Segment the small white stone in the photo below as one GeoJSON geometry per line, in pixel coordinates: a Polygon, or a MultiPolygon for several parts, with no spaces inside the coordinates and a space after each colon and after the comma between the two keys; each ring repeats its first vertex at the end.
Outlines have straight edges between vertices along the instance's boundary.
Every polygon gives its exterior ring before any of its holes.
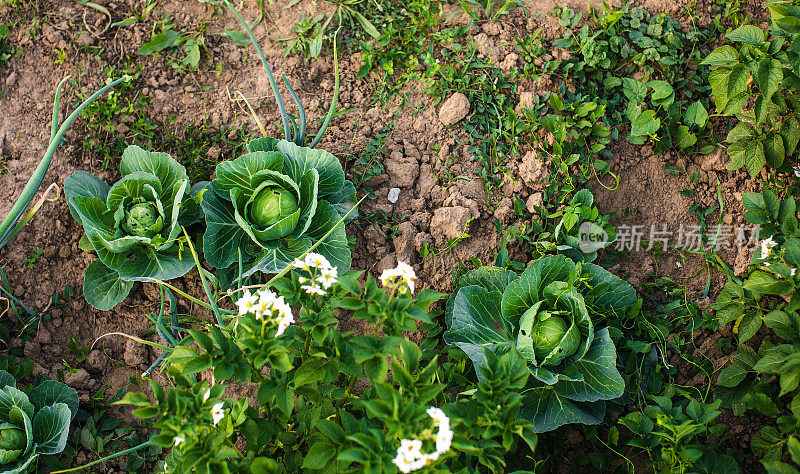
{"type": "Polygon", "coordinates": [[[391,188],[388,192],[387,198],[390,203],[396,203],[399,197],[400,192],[400,188],[394,187],[396,188],[391,188]]]}

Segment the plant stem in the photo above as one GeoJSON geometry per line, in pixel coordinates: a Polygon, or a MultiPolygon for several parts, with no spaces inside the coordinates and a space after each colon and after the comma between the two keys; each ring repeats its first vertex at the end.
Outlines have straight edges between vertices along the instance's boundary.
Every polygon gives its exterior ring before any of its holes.
{"type": "Polygon", "coordinates": [[[113,458],[131,453],[139,450],[151,444],[149,440],[141,444],[102,458],[79,467],[72,468],[64,470],[54,471],[53,470],[52,474],[57,474],[78,471],[95,465],[106,461],[113,458]]]}

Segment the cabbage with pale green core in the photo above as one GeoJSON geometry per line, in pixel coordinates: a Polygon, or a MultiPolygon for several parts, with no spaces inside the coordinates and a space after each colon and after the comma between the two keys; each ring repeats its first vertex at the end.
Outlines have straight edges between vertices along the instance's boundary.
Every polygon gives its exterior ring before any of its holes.
{"type": "Polygon", "coordinates": [[[219,163],[216,169],[216,178],[207,186],[201,203],[207,226],[203,239],[203,249],[206,262],[219,270],[216,275],[223,286],[230,287],[241,277],[246,278],[258,272],[272,274],[280,272],[318,242],[314,252],[319,253],[342,273],[351,267],[351,255],[344,226],[338,224],[341,219],[345,224],[354,217],[355,188],[350,181],[345,179],[345,173],[338,159],[328,152],[301,146],[286,140],[277,140],[266,137],[247,143],[247,153],[233,160],[219,163]]]}
{"type": "Polygon", "coordinates": [[[126,221],[127,227],[130,233],[137,236],[151,238],[162,230],[164,225],[163,217],[159,213],[157,208],[153,203],[147,202],[143,202],[132,205],[126,214],[126,221]]]}
{"type": "Polygon", "coordinates": [[[480,368],[488,366],[483,352],[489,350],[501,355],[508,351],[517,351],[527,363],[526,367],[531,376],[523,393],[523,407],[518,415],[532,421],[536,432],[549,431],[567,423],[600,424],[605,417],[606,403],[623,395],[625,384],[616,364],[617,351],[607,328],[595,329],[594,322],[625,314],[636,300],[636,292],[630,285],[601,267],[588,263],[577,263],[561,255],[550,255],[532,262],[522,274],[500,267],[484,267],[473,270],[463,276],[446,304],[445,321],[448,329],[444,336],[445,342],[460,348],[470,357],[480,381],[480,368]]]}
{"type": "Polygon", "coordinates": [[[58,381],[48,380],[42,382],[34,388],[18,389],[13,375],[0,369],[0,474],[19,474],[41,470],[41,466],[34,468],[36,459],[44,455],[57,455],[63,451],[66,446],[71,422],[77,413],[79,402],[78,396],[75,390],[58,381]]]}
{"type": "Polygon", "coordinates": [[[298,204],[297,200],[290,191],[278,188],[265,187],[257,193],[250,206],[250,216],[253,221],[258,227],[263,228],[269,227],[298,210],[298,204]]]}
{"type": "Polygon", "coordinates": [[[531,331],[531,337],[533,341],[533,346],[537,360],[541,360],[543,365],[556,365],[561,362],[564,358],[572,355],[578,350],[579,344],[579,334],[576,330],[568,333],[569,326],[562,317],[556,316],[551,316],[546,319],[537,321],[532,327],[531,331]],[[557,354],[552,354],[555,350],[557,354]]]}
{"type": "Polygon", "coordinates": [[[121,180],[111,185],[86,172],[78,171],[65,179],[64,192],[72,216],[83,224],[85,235],[81,242],[81,248],[96,251],[98,258],[90,263],[84,275],[84,298],[93,306],[102,310],[109,310],[126,298],[136,281],[166,281],[183,276],[196,264],[190,253],[183,251],[186,238],[182,229],[200,220],[197,191],[192,191],[185,168],[167,154],[150,152],[133,145],[125,149],[120,164],[121,180]]]}
{"type": "Polygon", "coordinates": [[[26,446],[27,439],[23,430],[11,423],[5,422],[0,425],[0,464],[6,464],[18,458],[23,452],[26,446]]]}

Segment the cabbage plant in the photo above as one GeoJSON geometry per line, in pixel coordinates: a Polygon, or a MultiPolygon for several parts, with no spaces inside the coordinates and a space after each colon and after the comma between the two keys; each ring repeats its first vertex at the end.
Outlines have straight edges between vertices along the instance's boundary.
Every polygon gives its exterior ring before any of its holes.
{"type": "Polygon", "coordinates": [[[215,268],[237,270],[242,262],[242,276],[247,277],[257,272],[278,273],[311,248],[316,242],[321,241],[314,251],[323,255],[342,272],[350,268],[351,258],[344,227],[336,224],[351,210],[355,194],[355,187],[345,176],[343,169],[337,158],[326,151],[299,146],[289,141],[262,137],[247,144],[248,153],[232,161],[220,163],[216,169],[217,178],[208,186],[201,203],[205,216],[207,227],[203,240],[203,249],[206,260],[215,268]]]}
{"type": "Polygon", "coordinates": [[[568,423],[599,424],[605,416],[606,402],[621,397],[625,384],[616,366],[616,350],[607,328],[597,329],[595,323],[609,316],[624,314],[636,299],[636,292],[629,284],[600,267],[589,263],[576,263],[561,255],[543,257],[535,261],[520,275],[510,270],[497,267],[483,267],[467,273],[459,282],[457,290],[447,303],[445,341],[462,349],[472,360],[480,380],[480,368],[487,366],[482,350],[489,349],[497,353],[516,351],[524,357],[531,376],[523,394],[523,405],[519,416],[533,421],[535,432],[546,432],[568,423]]]}
{"type": "Polygon", "coordinates": [[[58,381],[44,381],[27,394],[16,388],[16,382],[13,376],[7,372],[0,370],[0,474],[25,473],[29,471],[32,463],[41,455],[53,455],[61,453],[65,448],[69,433],[69,427],[77,412],[79,400],[75,390],[58,381]]]}
{"type": "Polygon", "coordinates": [[[84,280],[84,296],[89,303],[101,310],[112,309],[128,295],[135,281],[169,280],[183,276],[194,267],[195,262],[190,253],[182,251],[185,238],[181,234],[181,224],[190,224],[198,220],[199,207],[189,186],[189,179],[184,167],[167,154],[149,152],[132,144],[124,151],[120,165],[121,179],[111,187],[94,175],[81,171],[76,172],[64,181],[65,197],[74,218],[82,222],[86,234],[82,242],[82,248],[96,251],[98,258],[87,267],[84,280]]]}

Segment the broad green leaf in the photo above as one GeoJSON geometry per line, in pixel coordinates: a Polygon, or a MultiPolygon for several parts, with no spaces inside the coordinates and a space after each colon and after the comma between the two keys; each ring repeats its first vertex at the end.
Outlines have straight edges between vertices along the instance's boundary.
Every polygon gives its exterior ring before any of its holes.
{"type": "Polygon", "coordinates": [[[84,278],[84,298],[93,306],[98,309],[105,311],[110,310],[126,298],[133,286],[133,282],[122,280],[117,271],[109,268],[99,260],[94,260],[89,265],[86,270],[84,278]]]}
{"type": "MultiPolygon", "coordinates": [[[[352,262],[351,252],[347,241],[347,237],[344,224],[335,228],[331,234],[314,250],[326,257],[332,265],[337,267],[340,274],[349,270],[352,262]]],[[[320,200],[307,232],[301,237],[310,239],[313,245],[319,240],[331,229],[336,225],[341,218],[335,207],[325,201],[320,200]]]]}
{"type": "Polygon", "coordinates": [[[238,188],[246,195],[250,195],[254,192],[256,185],[252,182],[257,173],[263,170],[281,171],[284,164],[283,155],[277,152],[255,151],[244,155],[232,161],[223,161],[216,166],[217,177],[212,184],[214,190],[221,196],[228,196],[228,192],[234,188],[238,188]]]}
{"type": "Polygon", "coordinates": [[[585,262],[582,266],[582,275],[592,275],[591,279],[588,283],[591,288],[587,294],[587,306],[591,307],[593,310],[602,312],[609,316],[614,315],[620,316],[625,314],[629,307],[636,301],[637,297],[635,289],[628,283],[600,266],[585,262]]]}
{"type": "Polygon", "coordinates": [[[152,37],[150,41],[142,45],[138,51],[138,55],[147,55],[175,46],[179,38],[180,34],[173,30],[169,29],[152,37]]]}
{"type": "Polygon", "coordinates": [[[7,386],[16,387],[16,381],[14,377],[8,372],[4,370],[0,370],[0,389],[4,388],[7,386]]]}
{"type": "Polygon", "coordinates": [[[654,110],[645,110],[632,122],[630,134],[634,136],[649,136],[655,134],[660,127],[660,119],[655,117],[656,113],[654,110]]]}
{"type": "Polygon", "coordinates": [[[174,246],[167,249],[155,252],[152,248],[145,248],[137,250],[131,257],[119,266],[117,270],[120,278],[129,281],[148,281],[152,279],[166,281],[181,277],[190,271],[196,265],[191,253],[186,249],[182,251],[179,246],[174,246]]]}
{"type": "Polygon", "coordinates": [[[755,76],[759,89],[767,100],[781,89],[781,84],[783,77],[782,64],[776,59],[765,58],[759,61],[756,76],[755,76]]]}
{"type": "Polygon", "coordinates": [[[307,232],[310,226],[318,204],[318,190],[319,176],[317,170],[313,169],[304,174],[298,182],[300,196],[299,205],[298,224],[295,228],[292,238],[299,238],[307,232]]]}
{"type": "Polygon", "coordinates": [[[73,219],[81,220],[73,208],[72,198],[76,196],[83,196],[92,197],[104,202],[106,201],[110,186],[102,180],[91,174],[81,171],[77,171],[65,179],[64,184],[64,193],[65,199],[69,206],[73,219]]]}
{"type": "Polygon", "coordinates": [[[676,140],[676,144],[682,149],[684,149],[692,146],[697,143],[697,138],[695,134],[690,132],[688,127],[684,125],[680,125],[678,129],[676,140]]]}
{"type": "Polygon", "coordinates": [[[64,403],[69,409],[71,414],[70,420],[74,419],[78,409],[79,399],[76,391],[72,388],[63,383],[53,380],[46,380],[41,383],[34,389],[30,392],[29,397],[34,406],[37,411],[46,406],[52,405],[56,403],[64,403]]]}
{"type": "Polygon", "coordinates": [[[311,446],[303,461],[302,468],[311,469],[323,469],[336,455],[337,451],[334,445],[325,441],[318,441],[311,445],[311,446]]]}
{"type": "Polygon", "coordinates": [[[162,192],[161,197],[162,202],[166,208],[170,209],[175,201],[176,195],[180,186],[179,181],[189,181],[188,176],[184,167],[169,155],[165,153],[149,152],[135,145],[129,145],[123,153],[120,165],[120,172],[123,177],[136,172],[143,172],[156,176],[160,183],[162,192]]]}
{"type": "Polygon", "coordinates": [[[555,385],[554,389],[561,396],[580,402],[593,402],[599,400],[608,400],[620,397],[624,391],[625,383],[616,367],[616,350],[609,334],[608,328],[603,328],[595,333],[595,337],[589,350],[583,357],[570,363],[571,368],[576,370],[583,375],[583,382],[561,381],[555,385]]]}
{"type": "Polygon", "coordinates": [[[775,22],[780,29],[788,33],[795,34],[800,34],[800,18],[793,16],[788,16],[788,15],[781,18],[778,18],[775,22]]]}
{"type": "Polygon", "coordinates": [[[766,163],[764,147],[763,143],[757,142],[750,142],[745,149],[745,165],[750,177],[754,179],[760,172],[766,163]]]}
{"type": "Polygon", "coordinates": [[[708,116],[708,112],[699,100],[689,105],[684,115],[684,119],[687,124],[696,124],[700,129],[704,128],[707,122],[708,116]]]}
{"type": "Polygon", "coordinates": [[[537,433],[551,431],[565,424],[575,423],[591,425],[600,424],[605,417],[606,401],[588,402],[577,402],[560,395],[553,387],[545,386],[540,388],[527,389],[522,401],[523,405],[520,411],[519,416],[532,422],[534,426],[533,431],[537,433]]]}
{"type": "Polygon", "coordinates": [[[502,296],[502,313],[504,319],[515,325],[521,316],[542,297],[540,290],[555,281],[567,281],[570,275],[575,269],[575,264],[570,260],[562,255],[542,257],[529,266],[518,279],[510,283],[502,296]]]}
{"type": "Polygon", "coordinates": [[[26,413],[29,417],[33,415],[34,411],[34,407],[25,393],[12,386],[7,386],[0,391],[0,420],[9,420],[13,422],[11,412],[16,407],[26,413]]]}
{"type": "Polygon", "coordinates": [[[719,374],[717,380],[717,384],[722,387],[733,388],[740,384],[747,376],[747,370],[735,363],[734,363],[724,368],[719,374]]]}
{"type": "Polygon", "coordinates": [[[739,57],[738,51],[730,45],[725,45],[716,49],[705,58],[701,64],[709,66],[731,66],[738,63],[739,57]]]}
{"type": "Polygon", "coordinates": [[[347,10],[354,16],[365,31],[372,37],[376,39],[380,37],[380,34],[376,27],[360,13],[352,8],[347,10]]]}
{"type": "Polygon", "coordinates": [[[344,185],[345,177],[344,171],[338,159],[327,151],[298,146],[285,140],[281,140],[278,144],[278,148],[284,155],[284,172],[298,182],[306,172],[315,168],[319,174],[318,194],[321,200],[327,195],[340,191],[344,185]]]}
{"type": "Polygon", "coordinates": [[[766,162],[771,168],[779,168],[783,163],[786,156],[783,139],[780,135],[772,133],[765,138],[763,142],[764,153],[766,162]]]}
{"type": "Polygon", "coordinates": [[[69,427],[71,419],[71,412],[68,406],[64,403],[59,402],[50,406],[46,406],[39,410],[33,419],[33,430],[34,440],[37,446],[35,451],[39,454],[56,454],[60,453],[64,450],[69,434],[69,427]]]}
{"type": "Polygon", "coordinates": [[[466,286],[476,285],[484,288],[489,291],[496,291],[502,294],[505,289],[510,283],[518,278],[518,275],[513,271],[497,267],[490,267],[480,267],[467,273],[460,278],[446,304],[445,317],[445,324],[449,327],[451,322],[453,307],[453,303],[458,292],[462,288],[466,286]]]}
{"type": "Polygon", "coordinates": [[[652,99],[657,100],[665,99],[674,93],[674,89],[668,82],[661,80],[650,80],[646,85],[654,90],[651,95],[652,99]]]}
{"type": "Polygon", "coordinates": [[[209,189],[204,193],[201,205],[205,215],[207,228],[203,238],[203,246],[204,256],[210,265],[216,268],[226,268],[239,261],[239,249],[242,249],[242,258],[247,260],[247,255],[244,249],[250,239],[241,227],[237,224],[232,203],[228,200],[221,198],[213,189],[209,189]]]}
{"type": "Polygon", "coordinates": [[[254,152],[258,151],[269,152],[273,152],[278,151],[277,145],[279,140],[269,137],[261,137],[251,141],[246,144],[246,148],[248,152],[254,152]]]}
{"type": "Polygon", "coordinates": [[[781,124],[781,131],[780,135],[783,136],[784,142],[784,149],[787,154],[792,154],[796,151],[798,143],[800,140],[800,121],[793,117],[784,120],[781,124]]]}
{"type": "Polygon", "coordinates": [[[764,31],[757,27],[752,25],[743,25],[726,35],[726,36],[730,41],[743,42],[749,45],[757,47],[761,46],[766,41],[766,35],[764,31]]]}
{"type": "MultiPolygon", "coordinates": [[[[447,344],[456,345],[468,355],[477,369],[486,365],[483,348],[492,350],[499,345],[514,346],[516,342],[513,335],[514,324],[501,316],[500,305],[502,294],[497,291],[490,291],[480,286],[475,285],[462,287],[459,291],[453,303],[453,309],[450,329],[444,335],[444,340],[447,344]]],[[[482,379],[481,371],[477,375],[482,379]]]]}

